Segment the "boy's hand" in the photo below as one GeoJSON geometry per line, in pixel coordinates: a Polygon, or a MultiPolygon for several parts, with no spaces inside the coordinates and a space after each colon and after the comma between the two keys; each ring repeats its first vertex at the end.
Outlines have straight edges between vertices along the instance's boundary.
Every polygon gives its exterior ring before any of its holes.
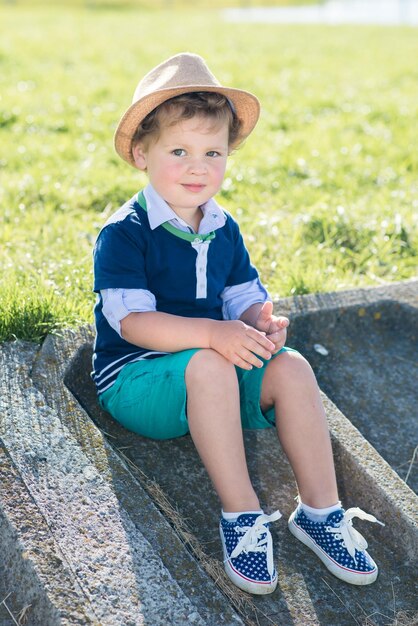
{"type": "Polygon", "coordinates": [[[271,354],[275,354],[285,345],[287,334],[287,328],[289,325],[289,319],[282,316],[278,317],[273,315],[273,303],[268,301],[263,304],[255,324],[255,328],[265,333],[267,338],[274,343],[275,347],[271,354]]]}
{"type": "Polygon", "coordinates": [[[231,321],[215,321],[213,325],[210,337],[210,347],[218,352],[235,365],[247,370],[251,370],[253,366],[260,367],[264,364],[256,355],[265,359],[270,359],[275,349],[275,343],[268,338],[264,332],[261,332],[239,320],[231,321]]]}

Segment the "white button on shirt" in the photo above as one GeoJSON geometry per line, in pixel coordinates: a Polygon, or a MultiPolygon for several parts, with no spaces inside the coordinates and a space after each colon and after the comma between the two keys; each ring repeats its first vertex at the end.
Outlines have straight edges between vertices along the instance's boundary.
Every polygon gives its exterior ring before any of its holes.
{"type": "MultiPolygon", "coordinates": [[[[156,298],[150,291],[143,289],[137,289],[114,288],[100,291],[103,301],[103,313],[110,326],[121,336],[120,321],[133,312],[149,312],[156,311],[156,298]]],[[[268,293],[258,278],[248,282],[225,288],[221,295],[223,302],[222,313],[225,320],[237,319],[253,304],[270,300],[268,293]]],[[[179,217],[149,183],[143,192],[146,200],[149,223],[152,230],[166,222],[185,232],[196,232],[183,219],[179,217]]],[[[224,226],[227,218],[220,207],[213,198],[201,206],[203,215],[197,234],[205,235],[224,226]]],[[[191,244],[197,253],[196,264],[196,298],[206,298],[206,283],[207,255],[210,241],[203,242],[199,237],[191,244]]]]}

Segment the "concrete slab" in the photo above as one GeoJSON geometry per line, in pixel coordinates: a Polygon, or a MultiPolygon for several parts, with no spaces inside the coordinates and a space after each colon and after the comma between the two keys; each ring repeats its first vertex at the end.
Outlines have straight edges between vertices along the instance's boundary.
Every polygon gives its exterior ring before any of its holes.
{"type": "MultiPolygon", "coordinates": [[[[275,524],[272,530],[275,541],[279,572],[279,588],[270,597],[253,599],[254,607],[245,607],[246,617],[255,620],[260,624],[301,625],[321,624],[342,626],[354,623],[347,606],[360,619],[364,611],[368,614],[378,612],[390,616],[393,603],[393,589],[400,603],[398,607],[410,608],[414,606],[414,585],[410,578],[410,565],[411,549],[416,541],[416,528],[410,518],[402,512],[381,483],[383,476],[396,492],[396,499],[411,496],[416,506],[415,496],[329,400],[324,397],[332,432],[341,492],[347,506],[357,505],[375,513],[390,524],[384,529],[357,523],[370,540],[371,550],[380,564],[382,572],[377,583],[368,589],[355,589],[334,579],[289,534],[283,519],[275,524]],[[401,550],[397,557],[394,553],[394,539],[401,550]],[[367,463],[358,462],[358,455],[366,455],[367,463]]],[[[107,432],[116,449],[120,449],[143,473],[158,484],[174,510],[178,511],[185,520],[209,558],[221,559],[217,528],[219,512],[219,503],[189,437],[164,442],[148,440],[135,436],[122,428],[97,407],[94,388],[90,388],[91,396],[85,393],[87,384],[80,379],[91,357],[88,345],[79,351],[73,370],[68,371],[66,381],[74,390],[84,389],[82,402],[99,427],[107,432]]],[[[246,431],[245,438],[250,472],[263,506],[269,511],[279,508],[286,519],[294,507],[295,485],[290,468],[278,445],[274,431],[246,431]]]]}
{"type": "MultiPolygon", "coordinates": [[[[291,310],[292,320],[288,343],[303,353],[311,363],[321,388],[404,480],[408,475],[407,483],[416,492],[418,488],[418,454],[415,463],[411,463],[418,441],[418,312],[417,281],[378,289],[315,295],[292,300],[291,310]],[[319,346],[326,348],[327,355],[319,346]]],[[[286,309],[288,304],[284,299],[283,305],[286,309]]]]}
{"type": "MultiPolygon", "coordinates": [[[[41,390],[46,401],[54,409],[87,456],[110,485],[121,507],[160,557],[164,565],[203,617],[206,625],[240,624],[241,620],[213,582],[203,570],[199,562],[190,553],[192,547],[173,531],[174,515],[169,516],[160,512],[158,507],[164,510],[169,504],[163,501],[156,506],[154,500],[149,497],[148,492],[155,494],[159,484],[152,484],[125,462],[126,458],[115,444],[113,432],[114,421],[107,419],[105,430],[99,430],[83,408],[85,404],[79,404],[64,382],[68,374],[82,377],[84,389],[96,407],[98,406],[89,375],[91,363],[92,329],[85,327],[75,331],[67,331],[61,336],[48,336],[38,353],[32,368],[32,381],[41,390]],[[78,352],[86,357],[85,346],[91,353],[82,364],[77,359],[78,352]]],[[[220,582],[224,579],[222,568],[218,565],[216,575],[220,582]]],[[[230,586],[225,584],[227,591],[230,586]]]]}
{"type": "MultiPolygon", "coordinates": [[[[55,542],[50,561],[58,548],[67,555],[59,569],[69,575],[69,592],[74,594],[69,610],[84,610],[89,620],[88,609],[104,612],[102,578],[93,570],[93,582],[74,574],[74,568],[66,567],[71,562],[84,560],[97,566],[97,537],[88,536],[94,549],[72,548],[71,543],[87,514],[82,498],[93,508],[93,519],[107,506],[102,522],[107,541],[115,529],[123,537],[121,553],[104,555],[106,563],[120,563],[127,567],[130,602],[137,596],[142,616],[148,610],[147,623],[160,624],[151,616],[158,608],[138,578],[145,559],[160,557],[159,572],[167,581],[167,597],[176,607],[161,605],[166,624],[198,623],[213,624],[274,624],[282,626],[343,626],[362,623],[366,615],[374,614],[375,624],[385,626],[394,616],[394,608],[412,611],[416,607],[412,563],[417,549],[416,496],[330,400],[324,396],[335,451],[340,490],[346,506],[356,505],[372,512],[387,523],[385,528],[358,522],[358,528],[368,537],[371,551],[382,568],[377,583],[365,589],[348,586],[331,577],[318,561],[288,533],[284,519],[273,526],[280,581],[276,593],[264,598],[250,598],[224,584],[218,535],[219,503],[189,437],[165,442],[148,441],[123,429],[98,407],[94,389],[89,377],[92,336],[91,328],[81,328],[77,332],[67,331],[59,337],[48,337],[40,351],[29,353],[24,364],[9,345],[2,370],[6,386],[11,375],[14,382],[7,387],[0,424],[6,460],[5,471],[15,483],[23,482],[24,492],[48,523],[49,539],[55,542]],[[72,524],[62,518],[63,508],[68,508],[72,524]],[[133,557],[137,541],[142,546],[137,561],[133,557]],[[80,587],[87,601],[79,603],[80,587]],[[53,501],[52,494],[59,495],[61,505],[53,501]],[[70,481],[69,496],[66,491],[67,475],[70,481]],[[31,377],[27,368],[33,362],[31,377]],[[17,472],[11,473],[11,461],[17,472]]],[[[302,345],[305,355],[313,343],[322,343],[334,352],[333,335],[341,342],[350,331],[346,327],[367,317],[360,344],[374,331],[375,313],[383,310],[385,320],[392,305],[374,307],[377,303],[391,301],[416,309],[418,298],[418,283],[409,283],[388,288],[286,299],[276,304],[276,309],[290,314],[294,330],[290,345],[302,345]],[[350,316],[339,326],[328,321],[342,318],[334,312],[348,310],[350,316]],[[324,325],[330,332],[317,338],[324,325]],[[321,324],[321,314],[328,315],[327,324],[321,324]],[[361,306],[367,314],[357,315],[361,306]]],[[[296,491],[289,465],[279,447],[273,431],[245,432],[249,468],[262,502],[269,512],[279,507],[285,518],[291,512],[296,491]]],[[[49,611],[62,611],[54,593],[54,583],[47,582],[35,550],[27,552],[27,545],[35,545],[37,534],[28,540],[20,531],[29,508],[20,520],[13,516],[14,507],[6,487],[0,496],[5,512],[2,518],[17,541],[10,542],[10,552],[18,555],[21,544],[22,573],[29,576],[32,586],[39,580],[40,588],[32,593],[40,605],[50,603],[49,611]]],[[[103,624],[140,623],[141,617],[132,622],[120,620],[122,592],[107,569],[106,583],[116,589],[116,609],[103,624]]],[[[14,599],[18,610],[26,599],[24,593],[14,599]]],[[[33,620],[33,624],[77,623],[33,620]]],[[[339,351],[334,368],[345,361],[339,351]]],[[[410,322],[406,314],[399,332],[410,322]]],[[[383,335],[391,332],[389,317],[383,335]]],[[[358,353],[354,332],[352,352],[358,353]]],[[[402,350],[407,350],[410,326],[402,350]]],[[[14,346],[21,355],[22,344],[14,346]]],[[[86,527],[96,529],[95,522],[86,527]]]]}
{"type": "MultiPolygon", "coordinates": [[[[324,397],[330,422],[340,479],[340,489],[348,506],[356,504],[373,511],[388,522],[383,535],[373,527],[364,529],[368,536],[377,536],[387,542],[387,550],[382,542],[376,548],[384,572],[377,585],[368,590],[356,591],[349,587],[337,592],[341,600],[351,606],[354,594],[365,596],[363,610],[369,613],[377,611],[389,613],[393,599],[392,582],[397,580],[405,607],[413,606],[413,592],[409,584],[408,562],[416,545],[416,528],[413,516],[416,501],[410,491],[387,466],[376,452],[328,399],[324,397]],[[393,547],[396,543],[398,551],[398,563],[393,558],[393,547]]],[[[79,350],[72,365],[67,370],[65,381],[102,430],[108,433],[110,441],[146,476],[157,483],[173,508],[182,514],[209,558],[220,558],[217,530],[219,504],[188,437],[168,442],[153,442],[133,436],[113,422],[98,408],[93,387],[85,377],[90,366],[91,346],[88,340],[79,350]]],[[[260,624],[277,619],[278,623],[323,624],[344,623],[341,614],[341,602],[327,586],[341,585],[323,571],[318,585],[318,567],[313,558],[311,574],[296,566],[290,567],[288,549],[292,551],[290,561],[295,564],[301,559],[312,559],[311,555],[301,557],[299,548],[288,535],[284,525],[278,526],[275,531],[280,539],[279,545],[287,547],[282,556],[279,548],[281,580],[280,589],[269,598],[254,599],[255,609],[246,607],[247,618],[252,615],[260,624]],[[324,593],[332,597],[324,602],[324,593]]],[[[271,510],[279,507],[287,516],[291,511],[295,487],[289,466],[279,449],[273,432],[246,433],[249,463],[254,481],[265,505],[271,510]],[[274,466],[276,482],[268,479],[274,466]]],[[[309,298],[286,301],[293,324],[297,323],[299,310],[325,308],[309,298]]],[[[381,292],[357,296],[364,303],[374,297],[378,300],[388,296],[381,292]]],[[[353,294],[349,291],[345,301],[352,302],[353,294]]],[[[46,347],[47,352],[59,352],[58,348],[46,347]]],[[[353,619],[347,611],[348,621],[353,619]]]]}
{"type": "MultiPolygon", "coordinates": [[[[36,626],[54,624],[165,624],[170,623],[202,625],[208,623],[178,585],[162,562],[160,557],[128,515],[108,483],[87,456],[64,422],[31,383],[29,369],[33,362],[34,347],[20,342],[4,345],[0,353],[0,416],[1,447],[3,451],[1,491],[1,522],[2,558],[8,584],[7,591],[11,591],[10,603],[15,611],[30,603],[27,623],[36,626]]],[[[219,623],[241,624],[225,601],[226,612],[230,617],[219,623]]]]}

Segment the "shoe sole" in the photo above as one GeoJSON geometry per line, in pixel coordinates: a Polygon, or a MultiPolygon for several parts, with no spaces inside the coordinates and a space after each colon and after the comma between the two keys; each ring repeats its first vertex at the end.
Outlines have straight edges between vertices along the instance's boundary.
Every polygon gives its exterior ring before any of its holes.
{"type": "Polygon", "coordinates": [[[314,542],[310,536],[294,522],[294,512],[290,517],[288,523],[288,528],[293,535],[316,554],[331,573],[338,578],[350,584],[362,586],[373,583],[376,579],[378,574],[378,570],[377,566],[370,572],[355,572],[340,565],[325,553],[319,545],[314,542]]]}
{"type": "MultiPolygon", "coordinates": [[[[270,583],[254,582],[246,579],[236,572],[229,561],[225,561],[224,565],[226,574],[235,586],[248,593],[256,595],[266,595],[272,593],[276,589],[278,580],[277,573],[275,577],[270,583]]],[[[227,554],[222,530],[220,533],[224,557],[227,558],[227,554]]]]}

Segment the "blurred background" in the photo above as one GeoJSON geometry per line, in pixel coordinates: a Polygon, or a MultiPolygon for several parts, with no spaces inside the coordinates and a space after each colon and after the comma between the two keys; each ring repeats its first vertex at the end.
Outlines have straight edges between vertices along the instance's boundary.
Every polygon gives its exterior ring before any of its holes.
{"type": "Polygon", "coordinates": [[[382,284],[416,276],[418,241],[417,125],[418,113],[418,3],[414,0],[326,0],[319,2],[256,0],[67,0],[48,2],[40,0],[0,0],[0,268],[0,339],[24,338],[39,341],[48,332],[91,321],[93,303],[91,253],[97,233],[108,216],[147,182],[145,177],[119,159],[113,150],[113,134],[119,119],[130,103],[137,82],[152,67],[169,56],[188,49],[202,55],[221,82],[254,92],[261,100],[262,112],[257,128],[243,146],[231,156],[219,202],[239,220],[253,260],[273,297],[382,284]]]}

